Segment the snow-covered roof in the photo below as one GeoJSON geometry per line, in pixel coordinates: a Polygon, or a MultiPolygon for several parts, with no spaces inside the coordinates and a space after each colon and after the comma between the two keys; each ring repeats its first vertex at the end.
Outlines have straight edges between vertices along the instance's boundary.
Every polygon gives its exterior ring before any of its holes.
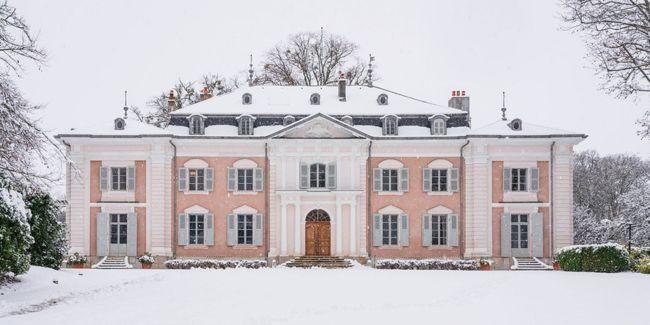
{"type": "Polygon", "coordinates": [[[240,88],[228,94],[216,96],[173,112],[170,114],[177,115],[202,114],[206,115],[219,114],[282,114],[309,115],[315,113],[321,113],[329,115],[362,115],[413,114],[424,115],[447,114],[467,114],[464,111],[442,105],[438,105],[410,97],[378,87],[358,86],[346,86],[346,101],[340,101],[338,97],[338,87],[334,86],[254,86],[240,88]],[[320,105],[314,105],[310,104],[310,96],[317,92],[320,96],[320,105]],[[377,99],[380,94],[388,94],[388,105],[379,105],[377,99]],[[242,95],[247,93],[252,95],[252,104],[242,104],[242,95]]]}
{"type": "Polygon", "coordinates": [[[582,136],[584,135],[576,132],[553,128],[530,123],[526,121],[522,121],[522,129],[518,131],[511,129],[508,124],[512,122],[512,120],[499,120],[484,126],[472,130],[467,135],[478,136],[484,135],[489,136],[549,136],[553,135],[558,136],[582,136]]]}

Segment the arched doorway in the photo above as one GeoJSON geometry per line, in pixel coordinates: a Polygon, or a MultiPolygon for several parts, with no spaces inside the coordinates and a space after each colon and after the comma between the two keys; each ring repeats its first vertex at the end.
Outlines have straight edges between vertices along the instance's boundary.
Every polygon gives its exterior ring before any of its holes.
{"type": "Polygon", "coordinates": [[[309,212],[306,217],[305,232],[305,255],[310,256],[329,256],[330,254],[331,236],[330,229],[330,217],[324,210],[316,209],[309,212]]]}

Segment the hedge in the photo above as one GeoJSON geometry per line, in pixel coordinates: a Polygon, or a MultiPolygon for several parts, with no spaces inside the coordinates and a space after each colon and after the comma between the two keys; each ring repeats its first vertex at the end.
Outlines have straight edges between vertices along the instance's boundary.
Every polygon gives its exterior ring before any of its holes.
{"type": "Polygon", "coordinates": [[[650,274],[650,258],[646,258],[642,260],[636,265],[636,267],[640,273],[646,274],[650,274]]]}
{"type": "Polygon", "coordinates": [[[194,268],[213,269],[240,268],[248,268],[257,269],[268,266],[266,260],[227,260],[205,259],[176,259],[174,260],[169,260],[164,263],[167,269],[190,269],[194,268]]]}
{"type": "Polygon", "coordinates": [[[424,259],[420,260],[410,259],[383,259],[375,261],[375,268],[380,269],[389,269],[412,270],[479,270],[479,260],[459,260],[437,259],[424,259]]]}
{"type": "Polygon", "coordinates": [[[603,272],[607,273],[620,272],[629,270],[631,261],[628,253],[625,247],[619,244],[611,243],[606,244],[590,245],[578,245],[565,247],[557,251],[556,260],[559,262],[561,269],[565,271],[582,272],[603,272]]]}

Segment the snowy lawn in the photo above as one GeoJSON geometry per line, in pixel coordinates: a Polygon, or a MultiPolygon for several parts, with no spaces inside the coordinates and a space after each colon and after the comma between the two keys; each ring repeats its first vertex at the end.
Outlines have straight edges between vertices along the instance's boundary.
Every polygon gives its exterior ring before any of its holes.
{"type": "Polygon", "coordinates": [[[301,269],[159,270],[71,270],[55,271],[33,266],[29,273],[20,277],[22,282],[0,288],[0,324],[289,324],[420,324],[424,321],[431,324],[576,324],[648,324],[647,309],[650,304],[650,276],[631,273],[608,274],[537,271],[520,272],[506,271],[422,271],[378,270],[360,267],[345,270],[301,269]]]}

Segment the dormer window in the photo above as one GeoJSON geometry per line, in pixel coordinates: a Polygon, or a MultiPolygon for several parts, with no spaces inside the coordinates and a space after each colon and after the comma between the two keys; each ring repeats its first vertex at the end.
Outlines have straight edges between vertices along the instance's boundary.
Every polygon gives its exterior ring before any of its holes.
{"type": "Polygon", "coordinates": [[[351,116],[347,115],[341,118],[342,122],[351,126],[353,125],[353,118],[351,116]]]}
{"type": "Polygon", "coordinates": [[[246,93],[242,95],[242,104],[247,105],[253,104],[252,103],[252,95],[250,93],[246,93]]]}
{"type": "Polygon", "coordinates": [[[388,96],[385,94],[380,94],[377,99],[378,104],[381,105],[387,105],[388,103],[388,96]]]}
{"type": "Polygon", "coordinates": [[[382,135],[385,135],[394,136],[398,135],[398,117],[394,115],[389,115],[391,116],[385,116],[383,119],[382,131],[382,135]]]}
{"type": "Polygon", "coordinates": [[[283,117],[283,125],[286,126],[291,124],[295,122],[295,117],[290,115],[283,117]]]}
{"type": "Polygon", "coordinates": [[[114,129],[117,130],[124,130],[125,126],[125,120],[121,118],[116,118],[114,121],[114,129]]]}
{"type": "Polygon", "coordinates": [[[522,123],[521,119],[516,118],[518,119],[514,119],[507,125],[514,131],[521,131],[522,129],[522,123]]]}
{"type": "Polygon", "coordinates": [[[239,125],[238,123],[238,135],[253,135],[254,125],[253,126],[254,119],[252,116],[248,115],[243,115],[238,118],[239,125]]]}
{"type": "Polygon", "coordinates": [[[203,135],[204,133],[204,124],[203,117],[198,115],[194,115],[189,117],[189,134],[192,135],[203,135]]]}
{"type": "Polygon", "coordinates": [[[446,122],[449,118],[443,115],[436,115],[429,118],[431,125],[431,134],[434,135],[443,135],[447,134],[447,127],[446,122]]]}
{"type": "Polygon", "coordinates": [[[310,104],[313,105],[320,105],[320,95],[317,93],[313,93],[310,97],[310,104]]]}

